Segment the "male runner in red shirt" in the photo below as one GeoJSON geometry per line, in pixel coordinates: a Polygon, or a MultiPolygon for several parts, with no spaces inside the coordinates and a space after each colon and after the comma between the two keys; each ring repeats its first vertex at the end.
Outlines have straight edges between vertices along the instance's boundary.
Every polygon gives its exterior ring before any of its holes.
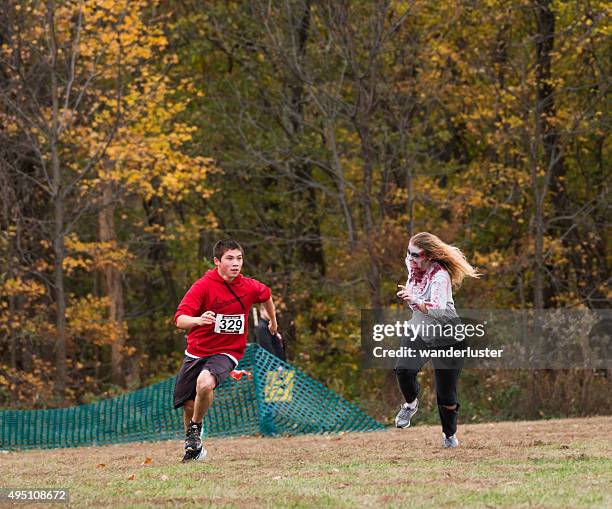
{"type": "Polygon", "coordinates": [[[204,459],[207,453],[201,441],[202,419],[212,403],[214,389],[227,378],[245,353],[249,312],[253,304],[262,303],[270,317],[269,330],[274,335],[277,331],[275,308],[269,288],[255,279],[247,278],[240,274],[244,252],[241,246],[233,240],[217,241],[213,249],[213,258],[216,268],[209,271],[193,284],[180,303],[174,317],[177,327],[188,331],[184,362],[178,375],[174,391],[174,409],[183,406],[186,433],[184,462],[204,459]]]}

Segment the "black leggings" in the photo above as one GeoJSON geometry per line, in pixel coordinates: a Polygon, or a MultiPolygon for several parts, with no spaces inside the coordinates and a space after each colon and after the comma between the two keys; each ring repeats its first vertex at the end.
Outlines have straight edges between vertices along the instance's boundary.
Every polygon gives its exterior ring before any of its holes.
{"type": "MultiPolygon", "coordinates": [[[[457,427],[457,417],[459,406],[457,398],[457,384],[463,364],[463,357],[457,358],[431,358],[434,370],[437,403],[443,431],[447,437],[455,435],[457,427]],[[444,407],[457,405],[455,409],[451,410],[444,407]]],[[[420,386],[417,380],[417,375],[425,363],[431,359],[419,357],[418,352],[429,348],[420,340],[416,340],[412,346],[417,352],[416,357],[398,360],[395,371],[400,389],[406,401],[411,403],[417,397],[420,391],[420,386]]]]}

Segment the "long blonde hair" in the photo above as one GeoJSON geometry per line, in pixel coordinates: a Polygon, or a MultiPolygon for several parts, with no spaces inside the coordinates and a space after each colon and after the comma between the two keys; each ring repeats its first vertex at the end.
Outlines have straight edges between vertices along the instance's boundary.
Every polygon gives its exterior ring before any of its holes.
{"type": "Polygon", "coordinates": [[[424,251],[425,255],[433,261],[439,262],[449,273],[453,287],[456,288],[460,287],[465,277],[479,278],[482,274],[468,262],[462,251],[457,247],[447,244],[435,235],[427,232],[421,232],[411,237],[410,242],[424,251]]]}

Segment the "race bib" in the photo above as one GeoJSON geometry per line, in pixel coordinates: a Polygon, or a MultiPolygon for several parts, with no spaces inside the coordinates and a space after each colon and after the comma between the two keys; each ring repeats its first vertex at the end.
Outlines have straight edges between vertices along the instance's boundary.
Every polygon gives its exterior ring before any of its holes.
{"type": "Polygon", "coordinates": [[[224,334],[243,334],[245,327],[245,315],[243,314],[230,315],[226,314],[217,314],[215,318],[215,323],[214,332],[224,334]]]}

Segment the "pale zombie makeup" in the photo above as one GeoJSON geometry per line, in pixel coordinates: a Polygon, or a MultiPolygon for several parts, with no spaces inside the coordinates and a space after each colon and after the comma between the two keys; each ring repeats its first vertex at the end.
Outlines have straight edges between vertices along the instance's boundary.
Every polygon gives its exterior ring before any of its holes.
{"type": "Polygon", "coordinates": [[[419,270],[424,270],[427,260],[424,250],[421,249],[411,244],[410,243],[408,250],[406,261],[407,266],[419,270]]]}

